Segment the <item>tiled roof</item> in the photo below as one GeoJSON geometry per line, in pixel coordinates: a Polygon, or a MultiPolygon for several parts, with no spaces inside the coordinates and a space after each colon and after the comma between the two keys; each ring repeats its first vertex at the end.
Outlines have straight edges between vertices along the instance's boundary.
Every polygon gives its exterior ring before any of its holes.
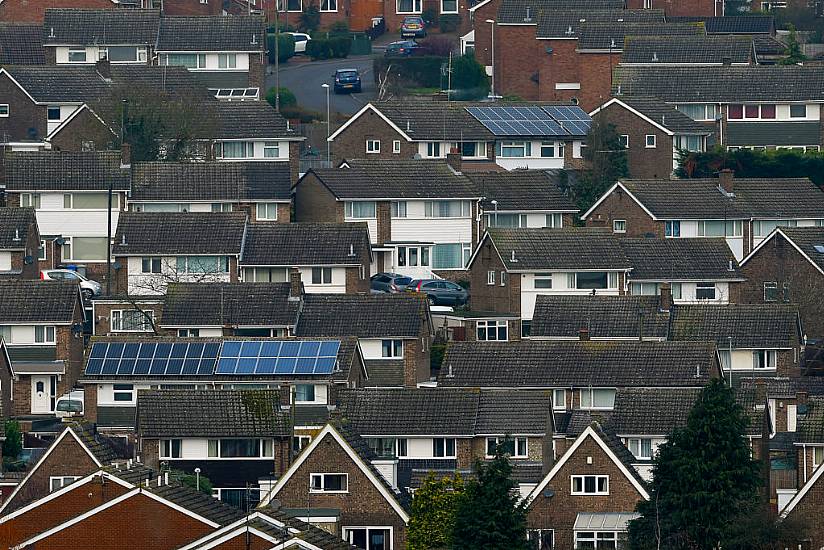
{"type": "Polygon", "coordinates": [[[467,175],[477,187],[479,194],[485,198],[481,203],[484,210],[491,213],[496,209],[490,201],[495,200],[499,211],[528,211],[537,210],[575,212],[580,211],[565,194],[559,186],[569,177],[566,171],[514,170],[502,172],[471,173],[467,175]]]}
{"type": "Polygon", "coordinates": [[[708,103],[715,102],[728,103],[757,102],[824,101],[824,66],[809,65],[805,66],[752,65],[748,66],[718,66],[702,67],[699,72],[693,67],[642,67],[620,66],[614,70],[613,94],[650,96],[657,97],[669,103],[708,103]]]}
{"type": "Polygon", "coordinates": [[[598,228],[530,229],[513,229],[491,228],[488,232],[508,271],[583,269],[627,270],[632,267],[620,245],[619,239],[606,230],[598,228]]]}
{"type": "Polygon", "coordinates": [[[623,51],[622,64],[720,64],[727,60],[731,63],[747,63],[751,60],[752,46],[752,38],[744,36],[672,36],[673,33],[661,33],[655,36],[628,36],[623,51]]]}
{"type": "Polygon", "coordinates": [[[600,422],[596,421],[591,425],[596,433],[612,452],[638,484],[645,488],[646,482],[641,476],[638,470],[632,464],[637,462],[634,456],[616,435],[612,428],[605,424],[603,426],[600,422]]]}
{"type": "Polygon", "coordinates": [[[297,336],[308,337],[352,335],[361,338],[381,338],[398,337],[417,338],[428,316],[428,306],[425,295],[400,293],[398,294],[369,294],[363,295],[341,294],[305,294],[300,311],[296,331],[297,336]]]}
{"type": "Polygon", "coordinates": [[[785,228],[783,226],[780,230],[789,240],[797,246],[809,257],[811,261],[821,269],[824,270],[824,252],[820,252],[814,247],[819,246],[824,246],[824,227],[785,228]]]}
{"type": "Polygon", "coordinates": [[[291,435],[289,412],[281,411],[278,390],[173,390],[139,390],[137,404],[137,430],[140,437],[152,439],[174,437],[237,437],[254,438],[285,437],[291,435]]]}
{"type": "Polygon", "coordinates": [[[52,151],[40,151],[36,152],[19,152],[7,153],[5,163],[7,191],[106,191],[111,182],[114,191],[128,191],[130,184],[129,171],[121,168],[121,153],[116,151],[84,152],[52,151]]]}
{"type": "MultiPolygon", "coordinates": [[[[584,28],[594,23],[601,23],[605,25],[599,28],[597,35],[603,35],[612,26],[616,34],[616,43],[619,47],[623,39],[623,32],[618,30],[632,23],[655,23],[664,24],[664,10],[585,9],[585,8],[566,11],[544,10],[537,16],[538,25],[536,34],[537,38],[579,38],[584,28]]],[[[607,37],[606,48],[610,45],[609,37],[607,37]]]]}
{"type": "Polygon", "coordinates": [[[751,39],[757,56],[770,56],[783,55],[787,48],[782,42],[771,36],[752,36],[751,39]]]}
{"type": "Polygon", "coordinates": [[[708,280],[719,281],[743,279],[734,256],[723,238],[691,238],[669,239],[627,238],[621,241],[621,245],[633,268],[630,277],[631,281],[649,281],[708,280]]]}
{"type": "Polygon", "coordinates": [[[237,255],[241,253],[246,224],[246,212],[216,213],[154,213],[122,212],[119,218],[112,254],[123,256],[151,254],[164,255],[237,255]]]}
{"type": "MultiPolygon", "coordinates": [[[[735,401],[742,409],[743,416],[746,418],[747,426],[745,431],[747,436],[761,436],[762,426],[764,418],[764,401],[757,399],[755,388],[737,388],[735,391],[735,401]]],[[[798,425],[800,429],[800,420],[798,425]]]]}
{"type": "Polygon", "coordinates": [[[37,225],[34,208],[22,208],[0,207],[0,249],[7,250],[25,249],[28,238],[28,234],[29,228],[37,225]]]}
{"type": "MultiPolygon", "coordinates": [[[[689,24],[671,23],[662,23],[658,21],[645,21],[639,22],[634,21],[624,22],[619,21],[611,22],[586,22],[580,26],[578,44],[578,48],[582,50],[611,50],[616,53],[627,48],[625,43],[631,43],[636,37],[649,36],[661,37],[659,39],[676,41],[686,36],[703,35],[704,31],[701,26],[689,24]]],[[[621,60],[626,62],[623,55],[621,60]]]]}
{"type": "Polygon", "coordinates": [[[691,409],[702,390],[698,388],[626,388],[617,391],[613,411],[607,424],[618,434],[640,436],[655,435],[669,435],[673,429],[683,427],[691,409]]]}
{"type": "Polygon", "coordinates": [[[156,10],[130,9],[46,9],[42,31],[42,40],[44,45],[147,45],[154,46],[157,38],[160,21],[160,12],[156,10]]]}
{"type": "Polygon", "coordinates": [[[694,387],[706,384],[717,365],[715,344],[703,342],[638,342],[523,341],[502,343],[482,342],[457,342],[449,344],[438,378],[438,385],[448,387],[514,388],[518,387],[551,388],[576,386],[631,387],[694,387]]]}
{"type": "Polygon", "coordinates": [[[549,417],[552,413],[550,392],[538,390],[534,391],[514,390],[481,390],[479,396],[477,416],[475,427],[475,433],[479,435],[492,435],[545,434],[549,417]]]}
{"type": "Polygon", "coordinates": [[[805,443],[824,443],[824,398],[816,396],[817,397],[810,397],[807,402],[807,411],[805,415],[799,415],[797,423],[798,441],[805,443]]]}
{"type": "Polygon", "coordinates": [[[19,66],[7,66],[3,68],[38,102],[64,102],[81,103],[101,97],[107,93],[109,86],[106,82],[97,72],[94,66],[86,65],[82,66],[70,65],[21,65],[19,66]]]}
{"type": "Polygon", "coordinates": [[[366,223],[299,223],[281,224],[267,223],[263,224],[249,224],[241,265],[246,266],[270,266],[355,265],[360,263],[360,258],[369,253],[369,235],[366,223]],[[354,251],[354,257],[350,255],[350,251],[354,251]]]}
{"type": "Polygon", "coordinates": [[[198,77],[198,73],[190,71],[184,67],[178,66],[153,66],[121,64],[115,64],[110,66],[113,87],[132,87],[137,88],[148,93],[161,94],[165,97],[169,97],[186,101],[217,102],[198,77]]]}
{"type": "Polygon", "coordinates": [[[660,125],[668,129],[676,134],[691,134],[710,135],[712,132],[708,127],[692,119],[679,111],[673,106],[653,98],[633,97],[623,96],[618,99],[633,109],[641,113],[660,125]]]}
{"type": "Polygon", "coordinates": [[[338,199],[416,199],[459,198],[466,199],[479,198],[479,192],[466,176],[456,173],[443,160],[346,160],[347,167],[311,170],[330,190],[338,199]]]}
{"type": "Polygon", "coordinates": [[[266,50],[264,19],[259,16],[232,15],[234,16],[167,16],[163,18],[157,44],[157,51],[166,52],[188,51],[209,52],[225,51],[230,52],[257,52],[266,50]]]}
{"type": "Polygon", "coordinates": [[[143,201],[231,201],[236,202],[259,201],[289,201],[291,194],[291,180],[289,164],[284,162],[141,162],[134,165],[131,200],[136,202],[143,201]]]}
{"type": "Polygon", "coordinates": [[[581,11],[624,10],[624,0],[504,0],[498,9],[497,20],[499,24],[535,24],[539,15],[544,13],[553,14],[560,12],[581,11]],[[530,20],[526,20],[527,8],[529,8],[530,20]]]}
{"type": "Polygon", "coordinates": [[[797,306],[774,304],[760,305],[729,304],[725,305],[680,305],[672,307],[670,337],[673,341],[709,341],[718,343],[719,349],[726,349],[730,344],[734,348],[788,348],[800,345],[800,325],[797,306]]]}
{"type": "Polygon", "coordinates": [[[290,516],[282,509],[267,508],[260,513],[286,524],[286,527],[279,527],[264,517],[255,518],[250,522],[251,526],[280,540],[288,540],[294,537],[325,550],[354,550],[358,547],[349,544],[339,537],[328,532],[323,529],[290,516]],[[293,530],[299,530],[298,534],[293,530]]]}
{"type": "Polygon", "coordinates": [[[799,377],[774,377],[764,378],[740,377],[739,382],[741,388],[748,388],[752,386],[757,382],[766,384],[768,398],[792,398],[796,397],[797,392],[805,392],[809,395],[813,395],[824,396],[824,378],[815,376],[803,376],[799,377]]]}
{"type": "Polygon", "coordinates": [[[79,307],[78,284],[70,282],[4,279],[0,281],[0,324],[12,323],[43,322],[52,322],[62,324],[72,323],[75,307],[79,307]]]}
{"type": "Polygon", "coordinates": [[[216,139],[282,138],[303,139],[294,129],[289,127],[286,120],[266,101],[219,101],[214,108],[218,128],[209,137],[216,139]]]}
{"type": "Polygon", "coordinates": [[[767,16],[744,15],[740,16],[668,16],[666,21],[673,22],[703,23],[708,34],[771,34],[774,27],[774,20],[773,16],[767,16]]]}
{"type": "Polygon", "coordinates": [[[599,339],[638,338],[642,333],[645,338],[666,338],[669,319],[669,315],[659,311],[659,298],[655,296],[565,296],[537,295],[531,328],[531,337],[578,338],[580,328],[588,328],[590,337],[599,339]]]}
{"type": "Polygon", "coordinates": [[[464,103],[437,102],[431,101],[396,101],[376,102],[371,104],[413,140],[477,140],[490,141],[495,138],[481,123],[466,111],[464,103]]]}
{"type": "Polygon", "coordinates": [[[163,327],[186,326],[293,326],[296,320],[299,304],[299,300],[289,300],[290,286],[289,282],[279,283],[213,283],[197,282],[195,283],[170,283],[167,288],[161,323],[163,327]]]}
{"type": "Polygon", "coordinates": [[[71,425],[73,431],[88,449],[101,464],[106,465],[115,459],[119,458],[118,453],[113,444],[108,438],[98,432],[93,424],[86,422],[78,422],[71,425]]]}
{"type": "Polygon", "coordinates": [[[372,360],[364,360],[368,378],[362,385],[369,388],[378,387],[402,387],[405,385],[404,376],[404,362],[402,359],[372,360]]]}
{"type": "Polygon", "coordinates": [[[1,22],[0,27],[0,65],[32,65],[45,64],[45,53],[41,41],[42,26],[38,24],[7,22],[1,22]]]}
{"type": "Polygon", "coordinates": [[[158,486],[156,482],[148,484],[145,489],[173,503],[220,525],[228,525],[244,517],[246,513],[239,508],[226,503],[194,488],[184,485],[178,481],[170,479],[170,483],[158,486]]]}

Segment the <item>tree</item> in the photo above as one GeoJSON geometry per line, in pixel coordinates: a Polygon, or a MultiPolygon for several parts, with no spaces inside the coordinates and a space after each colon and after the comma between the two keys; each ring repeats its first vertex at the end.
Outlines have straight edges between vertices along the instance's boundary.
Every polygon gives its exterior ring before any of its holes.
{"type": "Polygon", "coordinates": [[[5,440],[3,441],[2,450],[3,458],[14,460],[18,458],[22,450],[22,435],[18,421],[9,420],[5,422],[5,440]]]}
{"type": "Polygon", "coordinates": [[[435,474],[430,472],[421,487],[415,491],[411,506],[411,515],[407,537],[407,550],[421,550],[439,548],[448,548],[452,546],[452,537],[456,514],[460,500],[464,497],[464,482],[460,475],[456,473],[454,477],[446,476],[440,479],[436,478],[435,474]]]}
{"type": "Polygon", "coordinates": [[[452,60],[452,73],[451,88],[458,90],[468,90],[472,91],[475,97],[485,96],[489,90],[489,80],[482,65],[476,61],[473,55],[469,54],[465,54],[452,60]]]}
{"type": "Polygon", "coordinates": [[[594,120],[587,136],[586,146],[583,151],[584,159],[587,163],[587,167],[570,188],[574,200],[583,213],[611,186],[618,180],[628,176],[627,154],[614,125],[594,120]]]}
{"type": "Polygon", "coordinates": [[[660,447],[653,468],[653,480],[649,489],[650,499],[639,503],[637,510],[642,517],[631,522],[629,530],[630,547],[639,550],[659,548],[676,549],[711,549],[720,546],[726,548],[735,540],[733,526],[757,506],[766,506],[761,501],[760,465],[751,456],[745,436],[747,421],[740,406],[736,403],[732,390],[717,378],[705,387],[689,415],[686,426],[673,432],[667,442],[660,447]]]}
{"type": "Polygon", "coordinates": [[[506,548],[510,550],[526,550],[526,505],[520,502],[516,484],[510,477],[512,468],[504,452],[503,448],[500,444],[496,450],[495,458],[488,462],[476,462],[477,479],[465,483],[465,496],[461,499],[457,510],[453,535],[453,548],[458,550],[506,548]]]}
{"type": "Polygon", "coordinates": [[[800,43],[799,43],[795,26],[792,24],[788,25],[789,34],[787,40],[787,47],[785,51],[786,57],[779,61],[779,65],[794,65],[804,61],[808,58],[802,52],[800,43]]]}
{"type": "Polygon", "coordinates": [[[300,16],[300,26],[303,31],[311,33],[317,30],[320,25],[320,10],[316,4],[308,5],[300,16]]]}
{"type": "Polygon", "coordinates": [[[720,170],[727,168],[735,172],[736,177],[787,178],[807,177],[819,186],[824,185],[824,153],[815,151],[805,152],[790,150],[753,151],[746,149],[728,151],[718,148],[707,152],[682,152],[679,161],[679,167],[676,171],[677,176],[683,178],[714,178],[720,170]]]}

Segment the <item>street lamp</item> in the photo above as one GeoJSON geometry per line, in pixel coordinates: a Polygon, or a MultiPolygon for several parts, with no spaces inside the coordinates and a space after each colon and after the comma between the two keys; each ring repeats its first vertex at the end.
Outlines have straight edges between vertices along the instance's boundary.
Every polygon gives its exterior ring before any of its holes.
{"type": "Polygon", "coordinates": [[[327,115],[326,119],[327,127],[327,163],[331,168],[330,149],[331,145],[329,139],[331,135],[330,126],[330,87],[328,83],[323,83],[322,86],[326,91],[326,99],[327,115]]]}
{"type": "Polygon", "coordinates": [[[495,20],[491,19],[487,19],[485,22],[492,25],[491,32],[491,57],[492,71],[491,92],[489,97],[493,99],[496,97],[495,92],[495,47],[494,49],[495,20]]]}
{"type": "Polygon", "coordinates": [[[494,209],[494,226],[498,228],[498,201],[496,200],[492,200],[491,203],[493,205],[494,209]]]}

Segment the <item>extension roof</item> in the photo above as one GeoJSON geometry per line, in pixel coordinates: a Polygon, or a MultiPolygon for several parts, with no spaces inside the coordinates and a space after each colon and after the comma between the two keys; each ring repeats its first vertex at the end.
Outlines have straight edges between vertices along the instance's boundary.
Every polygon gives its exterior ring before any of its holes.
{"type": "Polygon", "coordinates": [[[668,436],[673,429],[683,427],[691,410],[702,390],[698,388],[625,388],[617,391],[614,406],[608,424],[615,433],[622,436],[633,435],[641,436],[658,435],[668,436]]]}
{"type": "Polygon", "coordinates": [[[676,23],[662,23],[658,21],[618,21],[605,22],[586,22],[580,26],[578,40],[578,50],[606,50],[619,53],[627,48],[627,44],[639,37],[652,36],[659,37],[659,40],[672,40],[676,42],[682,38],[698,35],[704,35],[704,29],[699,25],[676,23]]]}
{"type": "Polygon", "coordinates": [[[165,213],[121,212],[119,219],[112,254],[117,256],[156,255],[240,255],[242,251],[247,217],[245,212],[217,213],[165,213]]]}
{"type": "MultiPolygon", "coordinates": [[[[555,38],[572,39],[581,38],[584,29],[593,23],[601,23],[603,26],[593,30],[592,38],[594,43],[597,36],[601,36],[611,28],[616,34],[616,43],[619,48],[623,40],[623,33],[620,29],[632,23],[665,23],[663,10],[587,9],[576,9],[567,11],[545,10],[536,15],[538,23],[536,35],[538,39],[555,38]]],[[[607,36],[606,48],[611,44],[607,36]]],[[[602,37],[597,43],[604,42],[602,37]]]]}
{"type": "Polygon", "coordinates": [[[297,140],[305,139],[289,126],[285,118],[278,113],[267,101],[220,101],[213,107],[218,127],[209,137],[216,139],[244,139],[259,138],[263,139],[278,138],[297,140]]]}
{"type": "Polygon", "coordinates": [[[164,16],[157,41],[157,52],[258,52],[266,50],[264,19],[260,16],[234,15],[229,17],[223,16],[164,16]]]}
{"type": "Polygon", "coordinates": [[[42,26],[40,24],[9,22],[0,22],[0,65],[40,65],[45,64],[45,53],[41,41],[42,26]]]}
{"type": "Polygon", "coordinates": [[[345,335],[351,335],[361,338],[417,338],[428,319],[428,306],[425,295],[401,293],[397,294],[368,294],[362,295],[340,294],[305,294],[295,330],[297,337],[331,337],[345,335]]]}
{"type": "Polygon", "coordinates": [[[744,280],[734,256],[724,238],[691,238],[669,239],[626,238],[621,240],[621,245],[633,269],[630,275],[630,281],[698,281],[702,280],[723,281],[740,281],[744,280]]]}
{"type": "Polygon", "coordinates": [[[539,15],[570,11],[586,11],[623,10],[624,2],[620,0],[504,0],[498,9],[497,20],[498,24],[528,24],[535,25],[539,15]],[[527,13],[529,7],[529,20],[526,19],[527,13]]]}
{"type": "Polygon", "coordinates": [[[671,36],[662,36],[667,33],[656,36],[628,36],[625,43],[621,61],[623,65],[632,64],[650,64],[654,65],[677,64],[697,65],[710,64],[722,64],[726,60],[734,64],[745,64],[750,62],[753,49],[753,40],[747,36],[671,36]]]}
{"type": "Polygon", "coordinates": [[[638,337],[667,339],[669,314],[660,311],[659,296],[569,296],[537,295],[532,319],[531,330],[531,337],[568,338],[578,338],[580,329],[588,327],[590,339],[630,339],[638,337]]]}
{"type": "Polygon", "coordinates": [[[484,197],[481,203],[483,209],[491,214],[495,209],[492,200],[497,201],[497,210],[502,212],[513,211],[544,211],[576,213],[580,211],[564,193],[559,186],[568,174],[562,171],[519,170],[514,171],[474,173],[466,174],[478,189],[478,194],[484,197]]]}
{"type": "Polygon", "coordinates": [[[46,46],[73,45],[98,45],[107,46],[112,45],[153,46],[156,42],[161,19],[159,10],[131,9],[51,9],[46,9],[42,29],[42,43],[46,46]]]}
{"type": "Polygon", "coordinates": [[[6,190],[11,192],[26,191],[40,192],[57,191],[107,191],[110,182],[114,191],[127,191],[130,187],[130,177],[128,169],[121,168],[121,155],[119,151],[70,152],[66,151],[38,151],[36,152],[17,152],[7,153],[5,158],[6,190]]]}
{"type": "Polygon", "coordinates": [[[290,283],[245,282],[241,283],[208,283],[204,282],[186,283],[177,282],[168,284],[162,313],[161,325],[165,327],[188,326],[228,326],[253,327],[258,326],[271,327],[294,326],[297,316],[300,301],[290,299],[290,283]]]}
{"type": "Polygon", "coordinates": [[[670,339],[674,341],[716,342],[720,349],[726,349],[730,344],[733,348],[772,349],[784,349],[800,346],[802,338],[800,320],[797,306],[778,304],[747,305],[743,304],[728,304],[724,305],[680,305],[672,307],[670,339]]]}
{"type": "Polygon", "coordinates": [[[742,16],[668,16],[666,20],[670,22],[693,23],[703,23],[706,30],[707,34],[743,34],[747,35],[756,34],[772,34],[774,27],[774,20],[773,16],[748,15],[742,16]]]}
{"type": "Polygon", "coordinates": [[[29,235],[29,229],[37,229],[37,224],[35,210],[32,208],[0,207],[0,250],[25,250],[26,248],[29,235]]]}
{"type": "Polygon", "coordinates": [[[48,281],[12,279],[0,279],[0,324],[50,323],[55,324],[71,324],[74,319],[75,308],[80,306],[79,301],[79,285],[75,282],[48,281]]]}
{"type": "Polygon", "coordinates": [[[243,256],[240,263],[244,266],[307,266],[360,265],[362,257],[370,255],[370,244],[367,224],[363,222],[355,223],[300,223],[278,224],[270,223],[250,224],[247,229],[243,256]],[[354,256],[349,254],[354,251],[354,256]]]}
{"type": "Polygon", "coordinates": [[[658,125],[669,130],[674,134],[686,134],[709,135],[713,132],[705,125],[692,119],[674,107],[654,98],[621,96],[612,100],[624,104],[645,116],[658,125]]]}

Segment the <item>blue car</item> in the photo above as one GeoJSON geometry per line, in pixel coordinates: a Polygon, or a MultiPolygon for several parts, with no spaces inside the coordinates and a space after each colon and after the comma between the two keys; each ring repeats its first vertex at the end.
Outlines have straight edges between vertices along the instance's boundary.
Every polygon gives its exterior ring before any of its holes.
{"type": "Polygon", "coordinates": [[[334,78],[334,91],[336,94],[344,92],[361,93],[361,78],[357,69],[338,69],[333,76],[334,78]]]}

